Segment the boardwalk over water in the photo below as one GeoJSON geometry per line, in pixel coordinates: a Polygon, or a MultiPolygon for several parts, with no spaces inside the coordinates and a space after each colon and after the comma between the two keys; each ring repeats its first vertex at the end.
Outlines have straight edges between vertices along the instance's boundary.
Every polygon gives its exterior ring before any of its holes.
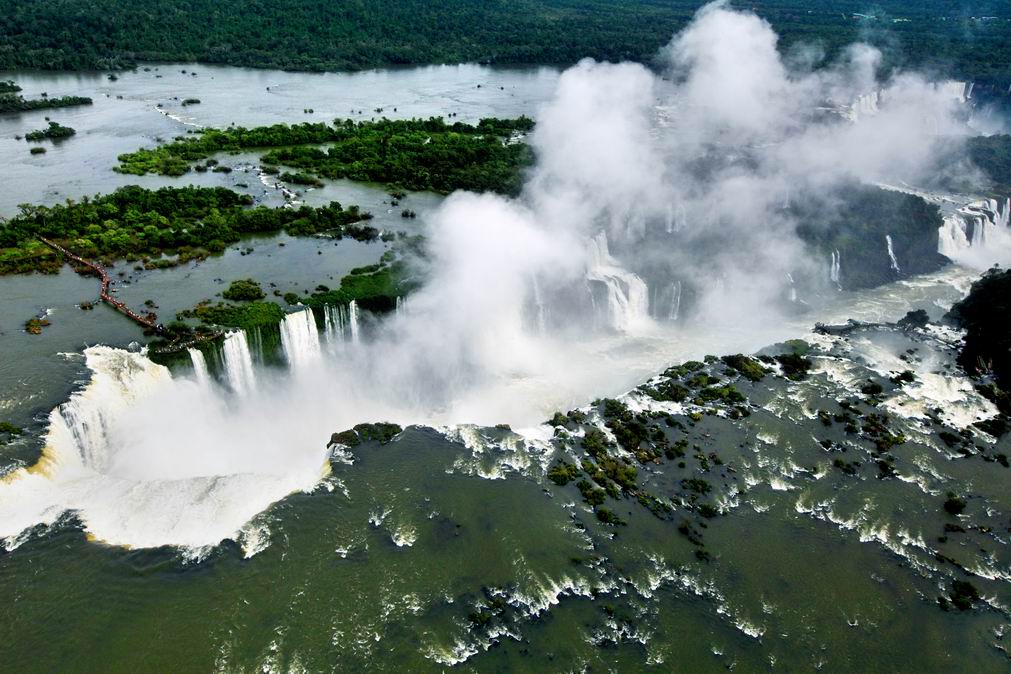
{"type": "Polygon", "coordinates": [[[90,269],[101,278],[100,299],[110,305],[118,311],[143,327],[159,333],[165,332],[163,326],[156,322],[158,317],[153,313],[149,313],[143,316],[133,311],[124,303],[116,299],[110,295],[111,278],[105,268],[98,264],[85,259],[73,253],[57,243],[40,236],[39,239],[46,245],[73,261],[90,269]]]}

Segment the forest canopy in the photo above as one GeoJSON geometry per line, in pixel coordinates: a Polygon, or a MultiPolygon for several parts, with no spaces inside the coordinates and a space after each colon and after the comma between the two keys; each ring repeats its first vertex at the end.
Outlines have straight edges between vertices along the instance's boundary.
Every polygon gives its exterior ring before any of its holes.
{"type": "Polygon", "coordinates": [[[304,185],[319,185],[313,174],[333,179],[343,179],[390,184],[416,191],[426,190],[445,193],[460,189],[516,194],[521,190],[523,169],[532,164],[532,152],[528,145],[514,141],[533,128],[533,121],[525,116],[515,119],[483,119],[476,126],[458,122],[450,124],[439,118],[408,120],[383,120],[372,122],[339,121],[333,125],[322,123],[283,124],[254,128],[232,127],[223,130],[209,129],[152,149],[143,149],[119,156],[118,172],[137,175],[151,173],[176,177],[189,171],[191,163],[220,152],[275,148],[263,157],[264,164],[289,166],[300,170],[280,175],[281,180],[304,185]]]}
{"type": "MultiPolygon", "coordinates": [[[[693,0],[293,0],[282,2],[255,0],[109,0],[0,0],[0,68],[91,69],[125,68],[143,60],[194,60],[210,63],[302,70],[360,69],[383,66],[467,62],[510,64],[570,64],[586,56],[600,60],[649,62],[704,2],[693,0]]],[[[801,43],[819,46],[829,58],[851,42],[863,40],[884,47],[888,64],[932,69],[966,79],[1011,83],[1011,18],[1006,0],[981,0],[971,5],[947,0],[799,0],[739,0],[730,4],[755,11],[778,30],[784,52],[801,43]]]]}
{"type": "Polygon", "coordinates": [[[374,240],[380,235],[376,229],[359,223],[372,217],[353,206],[345,208],[335,201],[323,207],[276,208],[260,207],[250,208],[251,198],[223,188],[182,187],[150,190],[128,185],[110,194],[54,206],[22,205],[20,215],[0,223],[0,274],[58,270],[64,261],[39,240],[40,236],[58,242],[82,257],[136,260],[147,256],[176,255],[188,259],[222,251],[227,245],[251,234],[285,231],[291,235],[310,235],[327,232],[336,237],[349,236],[361,240],[374,240]]]}

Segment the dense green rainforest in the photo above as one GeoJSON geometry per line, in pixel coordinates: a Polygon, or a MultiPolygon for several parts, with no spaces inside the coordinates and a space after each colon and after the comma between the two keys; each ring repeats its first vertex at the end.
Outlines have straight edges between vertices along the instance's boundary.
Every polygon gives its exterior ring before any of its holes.
{"type": "MultiPolygon", "coordinates": [[[[358,69],[403,64],[479,62],[506,64],[568,64],[588,55],[597,59],[650,61],[703,3],[698,0],[341,0],[290,0],[281,4],[256,0],[0,0],[0,68],[97,69],[128,67],[140,60],[196,60],[211,63],[304,70],[358,69]]],[[[949,0],[756,0],[731,4],[756,11],[774,25],[787,52],[799,43],[817,44],[830,56],[852,41],[865,40],[884,47],[890,65],[926,67],[977,80],[1011,83],[1011,24],[1006,1],[990,0],[968,3],[949,0]]]]}
{"type": "MultiPolygon", "coordinates": [[[[473,126],[459,122],[451,124],[438,117],[425,120],[382,120],[374,122],[338,121],[332,125],[323,123],[281,124],[250,129],[235,127],[222,130],[208,129],[152,149],[143,149],[119,156],[118,172],[137,175],[149,173],[178,177],[189,171],[193,162],[204,160],[219,152],[274,148],[261,159],[266,166],[284,165],[299,169],[300,173],[286,173],[281,180],[298,184],[314,185],[318,182],[310,173],[329,178],[392,184],[409,190],[448,193],[458,189],[518,194],[522,186],[522,170],[532,163],[532,153],[527,145],[514,141],[533,128],[533,121],[525,116],[512,120],[488,118],[473,126]]],[[[198,170],[208,170],[205,164],[192,167],[198,170]]]]}

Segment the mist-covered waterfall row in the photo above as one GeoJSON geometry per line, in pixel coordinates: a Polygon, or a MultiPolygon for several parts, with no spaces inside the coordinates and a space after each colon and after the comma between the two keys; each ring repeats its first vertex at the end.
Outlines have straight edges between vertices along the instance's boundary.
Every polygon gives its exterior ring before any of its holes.
{"type": "MultiPolygon", "coordinates": [[[[356,301],[352,300],[348,305],[325,305],[323,309],[323,329],[327,342],[334,344],[349,341],[356,343],[360,338],[360,312],[356,301]]],[[[396,301],[396,314],[400,313],[402,306],[402,298],[398,297],[396,301]]]]}
{"type": "Polygon", "coordinates": [[[239,330],[229,333],[224,339],[221,349],[224,371],[228,383],[233,392],[239,395],[245,395],[254,390],[256,385],[256,377],[249,345],[245,331],[239,330]]]}
{"type": "Polygon", "coordinates": [[[348,325],[352,343],[359,343],[360,339],[360,331],[359,308],[356,300],[352,300],[348,305],[348,325]]]}
{"type": "Polygon", "coordinates": [[[304,367],[310,365],[320,356],[321,350],[319,335],[313,310],[307,307],[303,310],[287,314],[280,326],[280,332],[283,349],[289,364],[294,368],[304,367]]]}
{"type": "Polygon", "coordinates": [[[590,284],[590,292],[594,307],[604,314],[596,316],[603,324],[617,331],[627,332],[646,325],[650,321],[649,304],[649,290],[645,282],[638,275],[625,269],[610,255],[606,231],[600,231],[588,244],[588,267],[586,277],[590,284]],[[593,284],[598,284],[603,290],[604,302],[597,301],[593,284]]]}
{"type": "MultiPolygon", "coordinates": [[[[291,492],[312,487],[320,478],[326,451],[302,438],[283,444],[297,430],[257,423],[252,416],[243,417],[240,423],[229,423],[234,410],[217,387],[205,386],[186,377],[173,377],[168,368],[139,353],[97,345],[84,351],[91,377],[87,384],[50,413],[40,470],[21,467],[6,476],[4,499],[0,499],[0,535],[10,547],[20,543],[18,535],[39,524],[54,525],[65,512],[73,512],[85,530],[99,541],[131,547],[178,546],[194,554],[227,538],[240,541],[240,529],[256,514],[291,492]],[[286,446],[285,454],[273,455],[250,449],[269,445],[286,446]]],[[[237,331],[226,342],[234,367],[231,379],[247,393],[239,399],[246,404],[261,393],[252,389],[252,366],[243,333],[237,331]]],[[[195,363],[202,363],[202,357],[189,353],[195,363]]]]}
{"type": "Polygon", "coordinates": [[[210,375],[205,356],[199,349],[193,348],[187,350],[190,356],[195,376],[198,383],[203,387],[210,385],[210,375]]]}
{"type": "Polygon", "coordinates": [[[954,261],[976,267],[985,267],[992,263],[992,255],[1005,249],[1011,238],[1009,223],[1011,219],[1011,197],[1001,202],[995,199],[977,201],[964,206],[946,217],[939,231],[938,249],[941,254],[954,261]]]}

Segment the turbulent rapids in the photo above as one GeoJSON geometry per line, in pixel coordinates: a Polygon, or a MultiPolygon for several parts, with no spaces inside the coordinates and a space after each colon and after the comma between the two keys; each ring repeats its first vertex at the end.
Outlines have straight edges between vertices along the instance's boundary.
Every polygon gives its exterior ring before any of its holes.
{"type": "MultiPolygon", "coordinates": [[[[190,349],[191,373],[172,374],[140,353],[93,346],[84,352],[91,381],[52,412],[44,452],[37,466],[15,469],[0,488],[0,532],[12,547],[38,524],[51,524],[73,512],[90,535],[107,543],[136,547],[171,545],[199,549],[228,539],[242,540],[243,526],[275,502],[296,491],[313,490],[328,470],[327,437],[356,423],[381,420],[400,424],[510,424],[539,435],[554,412],[581,405],[597,395],[615,395],[630,389],[676,361],[712,353],[748,352],[807,332],[816,320],[895,319],[926,292],[935,309],[948,306],[964,292],[968,279],[960,269],[944,275],[935,289],[909,278],[916,244],[887,223],[864,244],[825,237],[791,205],[805,196],[844,193],[856,173],[869,180],[915,177],[938,133],[965,133],[958,114],[967,101],[964,84],[932,84],[909,74],[878,84],[875,71],[878,57],[856,48],[837,72],[788,76],[767,26],[720,8],[710,8],[670,46],[668,57],[685,77],[675,85],[638,66],[582,63],[561,76],[555,98],[541,112],[531,141],[539,160],[519,201],[490,195],[451,195],[430,219],[423,286],[385,319],[362,311],[356,302],[288,313],[277,328],[280,355],[259,332],[233,331],[213,350],[190,349]],[[724,33],[753,40],[754,52],[739,53],[703,36],[726,22],[724,33]],[[853,279],[883,278],[900,283],[861,295],[839,292],[853,279]],[[747,60],[754,86],[734,91],[728,73],[747,60]],[[828,119],[811,112],[827,101],[828,119]],[[799,224],[816,232],[802,240],[799,224]]],[[[957,198],[921,192],[927,201],[943,205],[936,252],[968,268],[980,268],[1002,257],[1008,247],[1011,200],[958,204],[957,198]]],[[[962,390],[925,376],[921,387],[962,390]]],[[[827,198],[813,212],[828,217],[836,206],[827,198]]]]}
{"type": "MultiPolygon", "coordinates": [[[[1011,255],[1011,137],[981,135],[1001,128],[994,85],[944,81],[886,67],[891,55],[858,43],[825,57],[783,52],[770,23],[718,1],[700,10],[652,64],[582,62],[563,71],[447,66],[339,75],[165,64],[74,80],[96,99],[87,110],[62,111],[82,132],[45,153],[25,150],[15,172],[66,172],[65,156],[95,162],[93,142],[125,118],[149,139],[180,133],[168,110],[182,110],[195,127],[235,125],[220,137],[284,136],[265,151],[207,152],[198,163],[169,149],[218,137],[210,131],[132,154],[112,176],[49,177],[39,202],[131,182],[201,185],[157,191],[136,187],[60,209],[82,214],[60,246],[98,249],[117,303],[157,310],[165,322],[158,338],[93,301],[94,282],[65,267],[48,276],[4,275],[0,302],[23,326],[0,324],[0,594],[6,664],[19,671],[433,671],[1005,671],[1011,655],[1011,401],[1006,323],[1011,255]],[[401,168],[434,160],[411,186],[363,184],[355,167],[336,181],[338,155],[357,153],[359,140],[401,168]],[[483,152],[516,165],[440,170],[434,165],[483,152]],[[287,146],[302,130],[238,127],[303,120],[305,133],[324,141],[287,146]],[[350,107],[355,121],[392,110],[393,121],[328,123],[350,107]],[[421,192],[426,179],[485,191],[421,192]],[[130,227],[156,255],[129,252],[130,227]],[[174,214],[214,191],[213,206],[174,214]],[[207,245],[172,243],[197,234],[207,245]]],[[[0,236],[16,229],[19,260],[34,264],[35,231],[54,222],[55,206],[0,223],[0,236]]],[[[25,73],[18,86],[56,92],[25,73]]]]}

